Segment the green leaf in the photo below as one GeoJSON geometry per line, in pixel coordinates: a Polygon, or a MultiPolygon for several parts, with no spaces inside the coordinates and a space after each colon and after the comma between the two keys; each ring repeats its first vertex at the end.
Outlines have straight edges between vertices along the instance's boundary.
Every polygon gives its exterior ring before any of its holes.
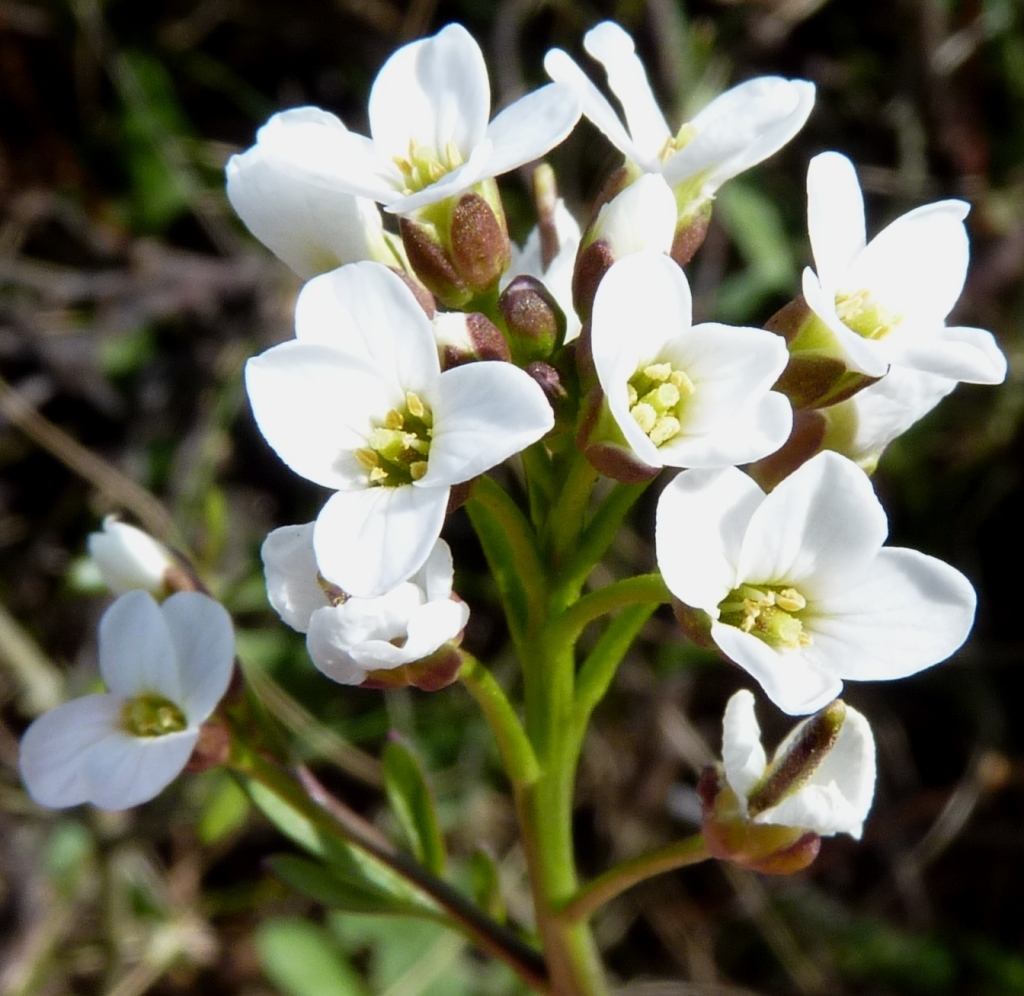
{"type": "Polygon", "coordinates": [[[257,931],[256,944],[261,966],[268,979],[286,996],[366,996],[367,990],[360,978],[338,951],[335,943],[329,933],[318,925],[294,918],[279,918],[266,921],[257,931]]]}
{"type": "Polygon", "coordinates": [[[493,855],[482,849],[477,849],[472,854],[469,861],[470,883],[473,895],[478,904],[495,921],[504,924],[507,918],[507,911],[501,889],[499,874],[493,855]]]}
{"type": "Polygon", "coordinates": [[[250,810],[248,798],[235,781],[219,770],[210,772],[211,778],[209,792],[200,814],[197,827],[198,838],[204,845],[212,845],[224,839],[243,825],[250,810]]]}
{"type": "Polygon", "coordinates": [[[348,912],[365,914],[415,916],[436,918],[435,911],[418,903],[409,901],[373,887],[364,880],[352,880],[336,873],[331,867],[309,859],[287,854],[270,855],[267,861],[272,872],[293,889],[333,909],[348,912]]]}
{"type": "Polygon", "coordinates": [[[445,848],[439,826],[435,802],[426,780],[426,774],[419,760],[406,745],[398,741],[392,741],[387,744],[383,758],[385,789],[392,809],[417,859],[435,875],[443,876],[446,859],[445,848]]]}

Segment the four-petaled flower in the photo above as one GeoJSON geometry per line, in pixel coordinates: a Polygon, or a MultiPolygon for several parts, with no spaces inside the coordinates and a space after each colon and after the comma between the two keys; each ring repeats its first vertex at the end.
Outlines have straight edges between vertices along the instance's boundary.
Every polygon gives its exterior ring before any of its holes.
{"type": "Polygon", "coordinates": [[[279,122],[287,131],[277,148],[279,166],[305,185],[362,196],[383,204],[388,211],[403,215],[454,196],[479,183],[541,157],[569,134],[579,117],[579,106],[570,88],[550,84],[519,99],[490,121],[490,89],[486,67],[479,45],[461,25],[450,24],[435,35],[400,47],[384,64],[371,87],[368,110],[372,139],[349,131],[335,119],[317,119],[315,109],[279,122]]]}
{"type": "Polygon", "coordinates": [[[812,158],[807,175],[808,227],[816,269],[804,269],[803,293],[809,307],[827,325],[853,367],[871,377],[883,376],[891,365],[958,381],[987,384],[1002,383],[1006,373],[1006,360],[989,331],[944,325],[962,290],[968,266],[969,250],[964,221],[970,206],[961,200],[946,200],[922,206],[902,215],[867,243],[863,199],[853,164],[839,153],[827,152],[812,158]]]}
{"type": "Polygon", "coordinates": [[[950,565],[910,549],[881,548],[887,534],[887,519],[866,475],[854,463],[835,453],[821,452],[767,494],[738,469],[685,471],[672,480],[659,499],[656,526],[657,559],[668,588],[682,604],[700,612],[711,638],[724,655],[747,670],[781,709],[793,715],[814,712],[839,694],[843,679],[884,680],[906,677],[947,658],[964,642],[973,622],[976,599],[970,582],[950,565]]]}
{"type": "Polygon", "coordinates": [[[795,135],[805,122],[813,106],[815,89],[810,82],[772,77],[754,78],[721,94],[674,134],[663,117],[629,35],[614,22],[602,22],[584,36],[584,49],[604,66],[610,88],[623,107],[625,126],[611,104],[565,52],[554,48],[545,57],[545,67],[551,78],[570,87],[578,96],[583,113],[641,173],[661,173],[675,192],[681,213],[692,215],[708,202],[724,182],[772,155],[795,135]]]}
{"type": "Polygon", "coordinates": [[[761,458],[781,446],[790,432],[792,414],[788,400],[770,389],[789,359],[783,339],[763,330],[708,323],[692,326],[692,302],[688,283],[682,269],[665,254],[643,251],[624,257],[611,267],[598,287],[591,323],[593,362],[611,414],[636,457],[648,466],[713,467],[741,464],[761,458]]]}
{"type": "Polygon", "coordinates": [[[83,696],[42,715],[29,726],[21,742],[19,763],[22,779],[32,798],[44,807],[61,808],[88,802],[102,809],[119,810],[153,799],[183,770],[199,737],[199,729],[227,690],[233,667],[234,639],[230,617],[219,603],[198,592],[177,592],[159,606],[147,592],[133,591],[119,597],[100,618],[98,641],[99,669],[110,692],[83,696]]]}
{"type": "Polygon", "coordinates": [[[317,669],[340,684],[362,685],[369,672],[392,669],[426,659],[445,644],[456,639],[467,623],[470,607],[452,597],[453,565],[450,549],[442,539],[437,541],[420,571],[384,595],[370,599],[348,597],[321,582],[313,549],[313,523],[278,528],[270,533],[261,548],[269,600],[287,624],[307,635],[307,648],[317,669]]]}
{"type": "Polygon", "coordinates": [[[317,565],[325,578],[351,596],[372,597],[385,594],[422,567],[441,532],[451,486],[470,480],[541,438],[554,426],[553,412],[540,387],[522,370],[502,361],[475,362],[441,372],[432,324],[402,280],[381,264],[363,261],[315,278],[305,286],[296,305],[296,338],[247,361],[246,384],[257,425],[283,461],[301,476],[335,491],[316,519],[313,540],[317,565]]]}

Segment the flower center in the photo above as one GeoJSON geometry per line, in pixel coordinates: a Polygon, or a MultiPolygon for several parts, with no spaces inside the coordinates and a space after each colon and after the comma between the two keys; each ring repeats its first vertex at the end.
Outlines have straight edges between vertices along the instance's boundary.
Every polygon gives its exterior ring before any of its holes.
{"type": "Polygon", "coordinates": [[[407,391],[405,408],[389,410],[382,424],[373,429],[367,441],[368,445],[355,452],[355,457],[368,472],[369,486],[397,487],[411,484],[426,475],[432,430],[432,413],[415,393],[407,391]]]}
{"type": "Polygon", "coordinates": [[[679,434],[686,400],[696,391],[693,383],[684,371],[675,368],[668,362],[650,364],[640,369],[629,379],[627,385],[630,414],[655,446],[661,446],[679,434]]]}
{"type": "Polygon", "coordinates": [[[121,714],[122,728],[128,733],[137,737],[154,737],[184,731],[188,725],[186,718],[179,706],[162,696],[152,693],[147,693],[125,702],[121,714]]]}
{"type": "Polygon", "coordinates": [[[675,136],[668,137],[659,155],[660,162],[665,163],[677,152],[681,150],[698,135],[698,130],[691,122],[684,122],[675,136]]]}
{"type": "Polygon", "coordinates": [[[888,335],[900,321],[900,316],[894,315],[883,306],[873,299],[869,291],[861,290],[853,293],[836,293],[835,303],[837,315],[846,326],[859,335],[868,339],[881,339],[888,335]]]}
{"type": "Polygon", "coordinates": [[[408,157],[404,158],[396,156],[393,161],[402,175],[404,183],[403,194],[410,195],[427,187],[436,182],[445,175],[462,165],[464,161],[461,152],[453,142],[449,141],[442,153],[436,152],[433,148],[421,145],[414,139],[410,139],[408,157]]]}
{"type": "Polygon", "coordinates": [[[799,649],[812,643],[810,635],[804,632],[800,614],[806,607],[806,599],[793,587],[744,584],[730,592],[719,605],[720,621],[738,628],[757,637],[770,646],[781,649],[799,649]]]}

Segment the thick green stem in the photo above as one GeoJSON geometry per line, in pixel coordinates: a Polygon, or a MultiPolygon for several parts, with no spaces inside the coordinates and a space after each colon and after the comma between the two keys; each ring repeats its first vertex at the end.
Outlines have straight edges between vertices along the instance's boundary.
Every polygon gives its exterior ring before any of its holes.
{"type": "Polygon", "coordinates": [[[618,865],[604,873],[586,885],[563,907],[561,914],[567,921],[576,922],[585,921],[598,909],[624,891],[635,885],[659,874],[701,862],[710,858],[702,834],[697,834],[646,855],[642,855],[618,865]]]}

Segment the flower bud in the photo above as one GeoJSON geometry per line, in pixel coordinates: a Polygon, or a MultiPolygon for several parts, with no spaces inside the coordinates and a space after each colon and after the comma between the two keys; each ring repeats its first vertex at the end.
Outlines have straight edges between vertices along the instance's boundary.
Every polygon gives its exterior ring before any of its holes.
{"type": "Polygon", "coordinates": [[[815,410],[794,411],[793,425],[789,438],[779,450],[749,466],[748,471],[753,479],[766,491],[771,490],[824,447],[833,409],[815,410]]]}
{"type": "Polygon", "coordinates": [[[194,590],[197,586],[180,565],[168,548],[140,529],[119,521],[114,515],[108,515],[103,521],[102,531],[90,534],[87,541],[89,553],[96,564],[105,585],[115,594],[123,594],[132,590],[144,590],[157,597],[164,597],[176,590],[194,590]]]}
{"type": "Polygon", "coordinates": [[[494,189],[493,204],[476,192],[464,193],[458,200],[452,213],[450,233],[452,261],[462,281],[476,294],[486,293],[495,287],[511,261],[510,245],[501,204],[493,180],[488,182],[494,189]]]}
{"type": "Polygon", "coordinates": [[[484,360],[510,361],[511,355],[507,341],[499,329],[485,316],[479,313],[444,312],[434,316],[433,325],[442,369],[446,370],[463,364],[484,360]]]}
{"type": "Polygon", "coordinates": [[[789,364],[773,388],[787,396],[795,410],[823,408],[848,399],[877,380],[849,367],[841,345],[825,322],[811,310],[802,295],[780,309],[766,324],[764,328],[783,336],[790,352],[789,364]]]}
{"type": "Polygon", "coordinates": [[[427,692],[438,691],[456,682],[463,663],[462,653],[454,643],[447,643],[441,647],[428,657],[412,663],[389,669],[381,669],[368,672],[360,687],[370,689],[390,689],[402,687],[414,687],[427,692]]]}
{"type": "Polygon", "coordinates": [[[548,359],[563,341],[566,328],[566,319],[556,301],[541,281],[531,276],[524,275],[515,278],[502,293],[498,300],[498,309],[505,322],[513,362],[524,367],[534,361],[548,359]]]}
{"type": "Polygon", "coordinates": [[[473,294],[459,274],[438,234],[436,226],[418,219],[404,216],[399,218],[399,228],[408,260],[416,274],[427,288],[448,307],[458,309],[470,301],[473,294]]]}

